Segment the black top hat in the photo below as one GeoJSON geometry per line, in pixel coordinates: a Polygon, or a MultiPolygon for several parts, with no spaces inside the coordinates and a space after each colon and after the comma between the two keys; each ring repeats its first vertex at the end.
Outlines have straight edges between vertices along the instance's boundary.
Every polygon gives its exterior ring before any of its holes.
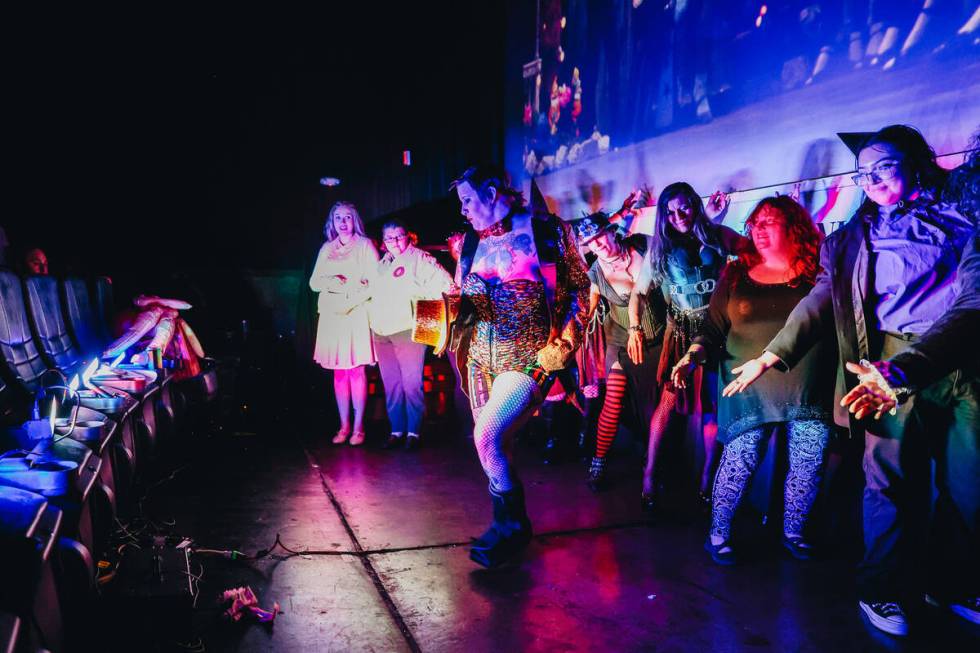
{"type": "Polygon", "coordinates": [[[572,221],[571,225],[575,233],[576,238],[580,246],[585,246],[605,231],[616,227],[610,222],[608,215],[602,212],[595,212],[585,217],[572,221]]]}
{"type": "Polygon", "coordinates": [[[856,157],[858,156],[863,144],[872,136],[877,132],[840,132],[836,134],[840,139],[854,155],[856,157]]]}

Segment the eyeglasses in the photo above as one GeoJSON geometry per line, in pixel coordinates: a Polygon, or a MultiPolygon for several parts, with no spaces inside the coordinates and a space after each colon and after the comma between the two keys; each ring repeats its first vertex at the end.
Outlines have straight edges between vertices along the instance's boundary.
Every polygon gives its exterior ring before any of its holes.
{"type": "Polygon", "coordinates": [[[396,236],[391,236],[383,238],[384,243],[394,243],[408,239],[410,237],[406,234],[396,236]]]}
{"type": "Polygon", "coordinates": [[[777,227],[785,227],[786,225],[785,221],[775,218],[770,218],[768,219],[762,219],[748,222],[747,226],[749,230],[761,229],[777,227]]]}
{"type": "Polygon", "coordinates": [[[852,181],[859,186],[864,187],[880,181],[889,180],[893,178],[898,174],[901,163],[899,160],[887,160],[880,162],[867,172],[861,172],[851,176],[852,181]]]}

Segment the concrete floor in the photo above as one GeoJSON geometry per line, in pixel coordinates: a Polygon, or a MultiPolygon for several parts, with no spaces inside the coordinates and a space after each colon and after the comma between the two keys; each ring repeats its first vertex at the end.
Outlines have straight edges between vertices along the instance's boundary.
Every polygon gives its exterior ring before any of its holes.
{"type": "Polygon", "coordinates": [[[250,554],[272,545],[279,533],[283,545],[303,554],[292,556],[281,548],[257,561],[234,561],[212,556],[195,556],[192,571],[204,570],[194,625],[207,651],[622,651],[772,651],[977,650],[977,630],[945,614],[923,608],[917,633],[903,642],[877,632],[864,623],[853,596],[853,561],[836,551],[821,560],[803,564],[786,556],[767,537],[749,537],[756,551],[744,564],[730,569],[714,565],[702,548],[707,518],[669,507],[652,521],[640,511],[637,465],[622,454],[612,473],[630,478],[595,496],[584,485],[585,466],[576,460],[546,467],[527,444],[516,449],[537,536],[520,566],[500,571],[479,570],[468,558],[466,540],[483,531],[491,515],[483,477],[470,441],[437,426],[420,452],[382,451],[376,436],[363,448],[329,445],[326,434],[284,429],[272,436],[226,434],[210,439],[174,479],[156,489],[145,509],[161,520],[173,519],[175,532],[193,538],[199,547],[236,548],[250,554]],[[224,588],[250,584],[266,608],[278,600],[283,611],[272,627],[223,621],[216,597],[224,588]]]}

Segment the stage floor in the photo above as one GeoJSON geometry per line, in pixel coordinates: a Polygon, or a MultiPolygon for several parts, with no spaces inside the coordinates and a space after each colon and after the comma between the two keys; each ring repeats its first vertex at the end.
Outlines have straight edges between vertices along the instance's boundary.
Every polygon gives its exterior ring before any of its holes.
{"type": "Polygon", "coordinates": [[[159,519],[174,519],[176,532],[193,538],[199,547],[236,548],[250,554],[273,545],[277,532],[285,546],[305,554],[289,556],[282,548],[255,562],[198,556],[192,572],[203,569],[196,626],[207,651],[586,651],[764,651],[975,650],[977,633],[964,622],[923,607],[919,632],[903,642],[877,632],[862,620],[853,593],[853,561],[839,554],[808,563],[794,561],[773,542],[755,539],[758,549],[741,565],[725,569],[712,563],[703,549],[707,517],[673,509],[651,520],[640,511],[638,463],[621,456],[612,473],[631,477],[604,494],[594,495],[584,486],[585,466],[576,460],[546,467],[528,446],[518,446],[518,457],[536,535],[521,565],[501,571],[481,570],[468,559],[466,541],[483,530],[491,517],[485,482],[470,441],[441,428],[417,452],[381,451],[379,436],[362,448],[329,445],[327,433],[285,429],[266,436],[228,433],[209,439],[174,479],[157,488],[145,507],[159,519]],[[216,598],[223,589],[249,584],[267,609],[277,600],[283,609],[273,628],[223,622],[216,598]]]}

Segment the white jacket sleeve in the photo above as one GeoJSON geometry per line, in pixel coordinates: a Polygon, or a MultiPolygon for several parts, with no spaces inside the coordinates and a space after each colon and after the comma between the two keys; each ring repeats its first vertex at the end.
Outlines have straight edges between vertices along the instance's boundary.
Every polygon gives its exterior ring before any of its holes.
{"type": "Polygon", "coordinates": [[[324,292],[326,289],[326,281],[329,275],[326,273],[327,259],[326,254],[327,244],[325,243],[320,249],[309,282],[309,288],[315,292],[324,292]]]}
{"type": "Polygon", "coordinates": [[[441,298],[442,294],[449,291],[453,281],[451,276],[438,262],[435,258],[427,253],[423,253],[418,266],[416,277],[416,283],[418,287],[418,298],[425,299],[436,299],[441,298]]]}

